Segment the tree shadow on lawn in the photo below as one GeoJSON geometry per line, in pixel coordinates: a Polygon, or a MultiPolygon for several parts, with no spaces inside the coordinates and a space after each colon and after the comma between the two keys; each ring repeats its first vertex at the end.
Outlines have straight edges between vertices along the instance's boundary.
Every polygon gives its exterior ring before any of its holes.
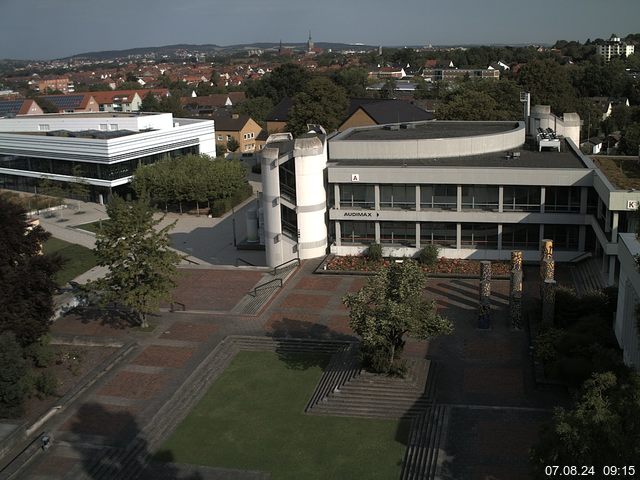
{"type": "MultiPolygon", "coordinates": [[[[337,332],[322,324],[288,318],[284,318],[272,323],[269,335],[275,340],[293,338],[313,340],[326,340],[352,342],[357,341],[357,337],[337,332]]],[[[327,365],[331,354],[320,350],[315,350],[311,345],[308,352],[299,351],[293,351],[284,343],[276,348],[276,352],[281,360],[286,363],[287,367],[291,369],[302,370],[318,366],[324,369],[327,365]]]]}
{"type": "Polygon", "coordinates": [[[78,449],[81,456],[83,471],[91,478],[124,478],[141,471],[139,478],[146,480],[167,480],[171,479],[188,480],[203,480],[203,476],[191,466],[171,463],[174,455],[168,451],[160,451],[152,457],[148,444],[141,431],[134,416],[129,412],[106,409],[103,405],[95,403],[85,403],[78,409],[71,425],[70,431],[78,435],[93,435],[98,434],[104,436],[108,445],[113,445],[120,448],[107,448],[102,452],[96,453],[95,449],[78,449]]]}

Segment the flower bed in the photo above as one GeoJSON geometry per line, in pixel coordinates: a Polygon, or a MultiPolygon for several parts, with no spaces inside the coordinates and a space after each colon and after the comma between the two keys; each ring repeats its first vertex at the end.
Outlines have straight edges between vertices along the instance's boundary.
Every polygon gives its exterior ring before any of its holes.
{"type": "MultiPolygon", "coordinates": [[[[388,266],[394,259],[385,259],[381,261],[372,261],[363,256],[334,256],[328,257],[321,268],[324,271],[352,272],[367,273],[375,272],[383,268],[388,266]]],[[[480,272],[480,261],[476,260],[458,259],[453,259],[441,257],[435,267],[422,266],[423,271],[429,274],[436,275],[473,276],[479,276],[480,272]]],[[[493,276],[509,276],[510,268],[509,262],[501,261],[492,261],[492,272],[493,276]]]]}

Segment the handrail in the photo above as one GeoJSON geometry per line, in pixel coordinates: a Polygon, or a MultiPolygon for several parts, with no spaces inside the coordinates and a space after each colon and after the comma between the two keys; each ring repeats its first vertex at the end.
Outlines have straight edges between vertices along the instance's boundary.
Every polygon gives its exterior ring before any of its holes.
{"type": "Polygon", "coordinates": [[[296,262],[299,267],[300,263],[300,259],[296,257],[292,259],[274,267],[272,274],[272,275],[276,275],[279,269],[291,263],[296,262]]]}
{"type": "Polygon", "coordinates": [[[592,258],[592,252],[583,252],[569,260],[569,263],[577,263],[588,258],[592,258]]]}
{"type": "Polygon", "coordinates": [[[170,305],[170,310],[171,312],[175,312],[176,311],[174,307],[174,305],[178,305],[182,307],[181,310],[181,311],[185,311],[186,309],[186,305],[183,303],[175,301],[172,301],[170,305]]]}
{"type": "Polygon", "coordinates": [[[239,257],[237,257],[235,266],[237,267],[239,262],[241,262],[249,266],[254,266],[256,265],[243,259],[239,257]]]}
{"type": "Polygon", "coordinates": [[[281,278],[276,278],[269,281],[259,285],[254,288],[249,294],[253,294],[254,298],[257,294],[258,290],[263,288],[267,286],[272,283],[277,282],[279,283],[279,288],[282,288],[283,284],[283,282],[281,278]]]}

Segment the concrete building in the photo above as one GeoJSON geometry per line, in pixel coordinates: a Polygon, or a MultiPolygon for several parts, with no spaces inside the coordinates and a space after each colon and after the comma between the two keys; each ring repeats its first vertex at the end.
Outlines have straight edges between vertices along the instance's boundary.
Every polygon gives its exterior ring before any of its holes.
{"type": "Polygon", "coordinates": [[[622,42],[620,38],[613,33],[609,40],[602,44],[597,46],[597,51],[598,55],[602,56],[607,63],[614,57],[625,57],[634,54],[634,45],[628,44],[626,42],[622,42]]]}
{"type": "Polygon", "coordinates": [[[618,284],[618,299],[614,329],[619,344],[623,352],[624,363],[640,370],[640,332],[637,309],[640,305],[640,276],[635,258],[640,254],[640,244],[634,233],[621,233],[617,252],[620,269],[618,284]]]}
{"type": "Polygon", "coordinates": [[[262,130],[261,126],[247,115],[225,113],[212,116],[216,126],[216,142],[225,147],[232,138],[239,144],[236,153],[245,154],[251,154],[260,148],[256,144],[259,135],[262,130]]]}
{"type": "Polygon", "coordinates": [[[193,153],[200,153],[216,157],[214,124],[212,120],[175,119],[168,113],[87,113],[81,114],[49,114],[0,119],[0,188],[37,192],[37,184],[44,178],[54,181],[65,182],[84,181],[91,187],[93,201],[106,201],[113,192],[126,193],[136,168],[142,164],[150,164],[162,159],[193,153]]]}
{"type": "Polygon", "coordinates": [[[59,95],[45,95],[40,98],[50,103],[56,107],[58,112],[56,113],[69,113],[92,112],[99,112],[100,108],[93,95],[93,93],[77,93],[79,94],[59,95]]]}
{"type": "Polygon", "coordinates": [[[68,76],[48,76],[39,80],[37,84],[37,89],[41,94],[45,94],[49,91],[59,91],[65,94],[74,92],[74,85],[68,76]]]}
{"type": "Polygon", "coordinates": [[[572,261],[588,253],[599,258],[610,284],[614,284],[618,268],[618,233],[634,230],[633,201],[640,201],[640,192],[616,188],[589,158],[578,151],[579,119],[572,113],[556,119],[543,108],[534,108],[529,122],[532,126],[554,124],[562,134],[554,132],[553,144],[540,143],[536,135],[527,135],[525,122],[418,122],[348,129],[326,140],[322,135],[314,134],[295,140],[271,136],[261,155],[264,190],[263,210],[268,264],[273,265],[299,254],[304,258],[329,252],[342,255],[363,253],[371,243],[381,243],[385,256],[413,256],[425,245],[433,244],[441,247],[441,255],[451,258],[508,259],[513,249],[523,250],[525,260],[538,260],[540,239],[554,239],[556,261],[572,261]],[[302,221],[301,215],[326,210],[328,217],[320,216],[313,222],[302,221]],[[272,256],[268,241],[281,243],[272,256]],[[315,168],[313,175],[308,174],[310,160],[315,168]],[[306,197],[303,205],[298,198],[302,191],[306,197]]]}
{"type": "Polygon", "coordinates": [[[117,90],[115,91],[92,92],[91,94],[98,105],[101,112],[136,112],[140,110],[142,99],[136,90],[117,90]]]}

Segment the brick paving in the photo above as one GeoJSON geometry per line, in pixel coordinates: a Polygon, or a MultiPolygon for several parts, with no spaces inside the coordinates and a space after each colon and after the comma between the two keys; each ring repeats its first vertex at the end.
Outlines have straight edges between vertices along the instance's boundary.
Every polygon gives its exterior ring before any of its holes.
{"type": "MultiPolygon", "coordinates": [[[[342,297],[361,288],[367,278],[341,275],[312,275],[316,262],[305,262],[257,317],[220,314],[161,313],[155,320],[158,325],[153,332],[144,334],[94,319],[83,322],[78,317],[68,316],[55,324],[54,332],[78,335],[134,338],[140,345],[137,351],[88,391],[76,408],[70,408],[60,419],[59,436],[75,445],[72,433],[103,438],[100,442],[126,444],[127,439],[140,432],[158,410],[197,366],[226,335],[237,334],[333,339],[353,339],[342,297]]],[[[511,479],[528,478],[525,452],[535,440],[538,425],[550,414],[537,410],[515,410],[511,407],[549,407],[558,402],[557,395],[536,391],[532,381],[525,333],[508,330],[507,309],[508,281],[493,281],[492,305],[493,322],[491,331],[476,331],[478,280],[429,279],[426,294],[437,301],[439,312],[453,320],[456,330],[454,335],[429,342],[408,341],[405,350],[406,356],[428,358],[437,362],[439,374],[435,401],[452,406],[442,454],[449,462],[447,466],[451,479],[511,479]],[[474,409],[477,404],[491,406],[490,410],[474,409]]],[[[228,310],[263,276],[259,271],[195,270],[184,276],[178,289],[189,310],[228,310]]],[[[44,469],[58,458],[66,458],[65,463],[82,462],[82,448],[73,454],[55,447],[33,465],[33,469],[44,469]]],[[[532,288],[525,283],[525,292],[532,288]]]]}

